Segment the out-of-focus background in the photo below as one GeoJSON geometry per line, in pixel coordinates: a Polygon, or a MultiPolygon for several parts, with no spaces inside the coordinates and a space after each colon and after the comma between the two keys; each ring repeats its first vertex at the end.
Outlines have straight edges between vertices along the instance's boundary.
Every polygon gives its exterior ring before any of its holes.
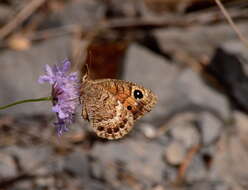
{"type": "MultiPolygon", "coordinates": [[[[0,106],[18,100],[48,96],[51,90],[48,85],[37,84],[38,75],[44,74],[44,64],[54,65],[68,57],[73,63],[73,71],[80,71],[84,62],[91,62],[91,73],[94,78],[119,78],[141,84],[153,90],[158,96],[159,101],[154,110],[136,123],[132,132],[121,140],[109,141],[98,138],[91,130],[88,123],[82,120],[79,108],[76,123],[70,127],[70,131],[61,137],[57,137],[53,124],[55,117],[51,110],[51,102],[21,104],[0,112],[0,190],[7,190],[118,190],[248,190],[248,80],[247,76],[248,48],[238,38],[236,34],[228,24],[214,1],[210,0],[0,0],[0,106]]],[[[222,1],[242,34],[248,39],[248,0],[227,0],[222,1]]]]}

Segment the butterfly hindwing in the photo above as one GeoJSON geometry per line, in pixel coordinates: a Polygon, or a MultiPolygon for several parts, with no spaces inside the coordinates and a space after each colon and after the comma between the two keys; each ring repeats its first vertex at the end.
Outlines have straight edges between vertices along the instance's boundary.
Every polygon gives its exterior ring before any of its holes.
{"type": "Polygon", "coordinates": [[[90,121],[91,126],[98,136],[109,139],[117,139],[122,137],[130,131],[133,127],[133,122],[134,122],[132,113],[118,100],[117,100],[115,96],[103,88],[97,85],[93,85],[84,93],[83,102],[84,108],[83,112],[85,117],[90,121]],[[101,93],[98,93],[100,89],[101,93]]]}

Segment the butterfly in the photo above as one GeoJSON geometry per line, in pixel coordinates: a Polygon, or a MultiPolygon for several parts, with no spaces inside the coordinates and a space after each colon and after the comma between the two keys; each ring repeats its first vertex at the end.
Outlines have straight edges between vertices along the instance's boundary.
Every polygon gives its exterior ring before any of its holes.
{"type": "Polygon", "coordinates": [[[104,79],[90,80],[86,74],[83,78],[81,88],[80,90],[81,94],[81,102],[83,106],[82,113],[82,117],[90,122],[90,125],[96,134],[100,137],[108,139],[117,139],[121,138],[125,135],[130,132],[133,127],[135,121],[143,116],[145,113],[150,112],[153,107],[157,102],[157,98],[150,90],[131,82],[127,82],[122,80],[112,79],[104,79]]]}

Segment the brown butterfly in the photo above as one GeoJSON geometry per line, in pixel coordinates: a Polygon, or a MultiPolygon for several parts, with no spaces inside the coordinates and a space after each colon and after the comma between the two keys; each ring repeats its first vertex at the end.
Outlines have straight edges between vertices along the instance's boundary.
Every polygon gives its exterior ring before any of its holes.
{"type": "Polygon", "coordinates": [[[110,79],[104,79],[90,80],[87,74],[85,74],[82,81],[81,92],[81,102],[83,106],[82,115],[84,119],[89,121],[91,126],[98,136],[103,138],[110,139],[117,139],[121,138],[129,132],[133,128],[134,122],[141,117],[147,112],[151,111],[152,107],[156,104],[157,100],[156,96],[149,90],[141,86],[131,82],[127,82],[122,80],[110,79]]]}

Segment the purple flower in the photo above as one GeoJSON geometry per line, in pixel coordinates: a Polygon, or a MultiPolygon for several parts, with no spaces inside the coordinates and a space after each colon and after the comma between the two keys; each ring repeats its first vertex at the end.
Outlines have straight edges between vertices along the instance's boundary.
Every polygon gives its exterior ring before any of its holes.
{"type": "Polygon", "coordinates": [[[60,65],[56,65],[52,67],[48,65],[45,66],[45,75],[40,76],[38,82],[41,83],[49,82],[52,86],[52,102],[53,104],[52,111],[56,113],[58,121],[55,124],[57,128],[58,135],[62,135],[64,132],[68,131],[68,125],[74,122],[74,117],[76,109],[79,104],[79,82],[78,77],[76,72],[72,73],[69,73],[71,62],[68,60],[64,60],[60,65]]]}

